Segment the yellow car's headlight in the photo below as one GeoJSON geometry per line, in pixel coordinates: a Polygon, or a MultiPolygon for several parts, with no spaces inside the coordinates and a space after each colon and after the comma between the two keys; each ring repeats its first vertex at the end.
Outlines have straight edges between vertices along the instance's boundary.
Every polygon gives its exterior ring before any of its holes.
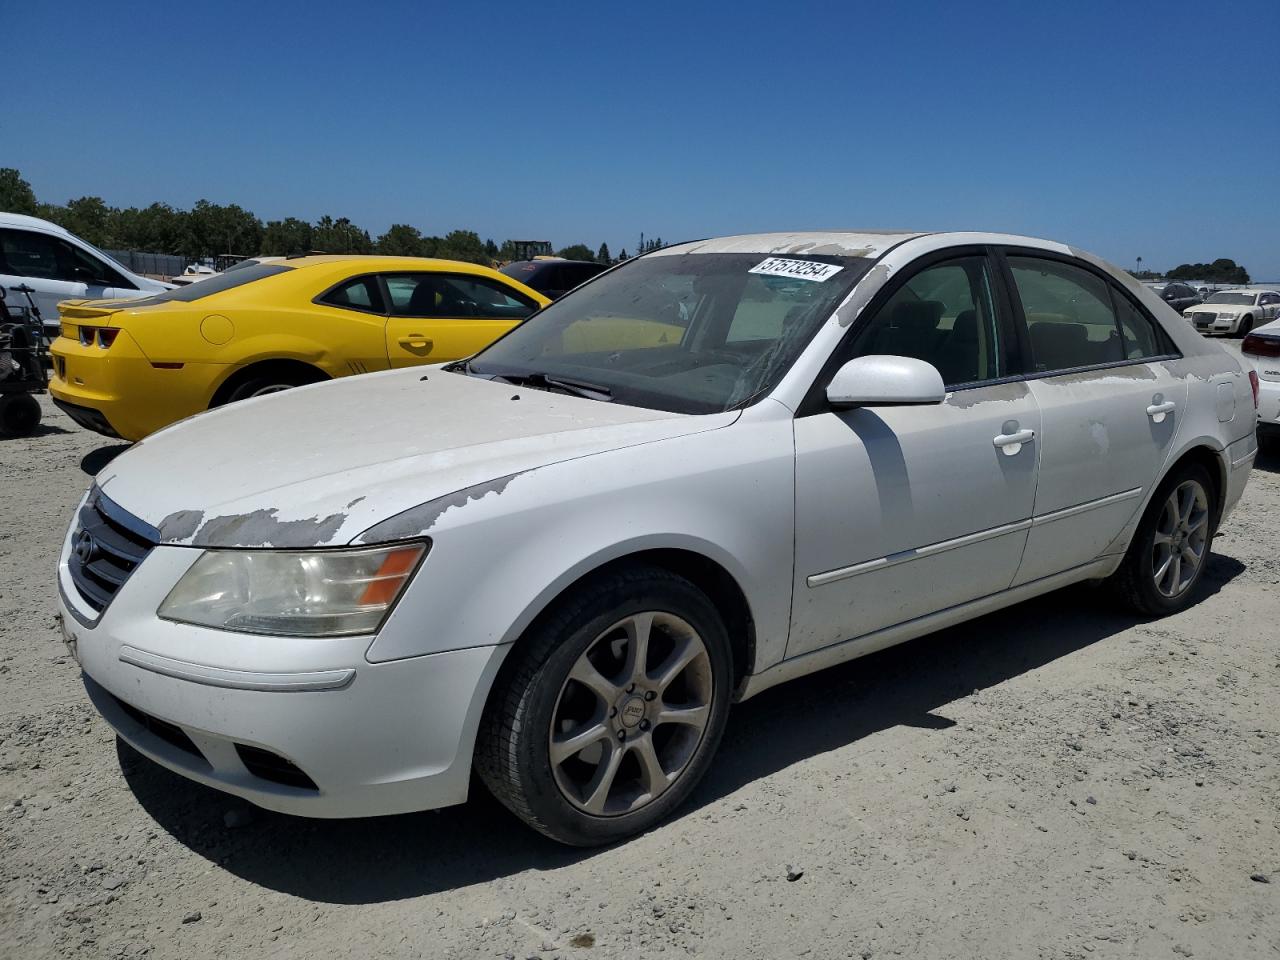
{"type": "Polygon", "coordinates": [[[210,550],[203,553],[174,586],[157,611],[162,619],[236,632],[299,637],[335,637],[376,632],[428,549],[426,542],[370,548],[302,552],[275,550],[210,550]]]}

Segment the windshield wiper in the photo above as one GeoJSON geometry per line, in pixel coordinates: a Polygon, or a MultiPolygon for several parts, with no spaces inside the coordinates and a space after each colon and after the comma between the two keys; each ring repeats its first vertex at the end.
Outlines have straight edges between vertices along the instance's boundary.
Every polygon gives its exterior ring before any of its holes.
{"type": "Polygon", "coordinates": [[[516,385],[522,385],[545,389],[559,389],[577,396],[597,400],[612,400],[612,391],[608,387],[579,380],[549,375],[541,371],[527,374],[498,374],[500,378],[516,385]]]}

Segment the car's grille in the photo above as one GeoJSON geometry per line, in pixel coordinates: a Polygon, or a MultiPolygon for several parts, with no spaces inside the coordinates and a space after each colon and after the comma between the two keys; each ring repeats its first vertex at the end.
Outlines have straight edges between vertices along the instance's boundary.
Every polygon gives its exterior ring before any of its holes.
{"type": "Polygon", "coordinates": [[[79,513],[77,525],[72,537],[68,564],[70,575],[80,595],[88,605],[98,612],[105,610],[118,591],[159,540],[158,532],[116,505],[95,488],[79,513]]]}

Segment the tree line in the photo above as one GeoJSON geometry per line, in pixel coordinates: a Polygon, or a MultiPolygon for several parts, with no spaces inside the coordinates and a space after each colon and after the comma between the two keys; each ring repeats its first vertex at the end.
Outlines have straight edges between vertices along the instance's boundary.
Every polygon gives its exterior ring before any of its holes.
{"type": "MultiPolygon", "coordinates": [[[[377,238],[345,217],[324,216],[313,223],[293,217],[265,222],[239,204],[219,204],[201,198],[188,211],[158,202],[146,207],[113,208],[98,196],[85,196],[60,204],[41,203],[18,169],[0,167],[0,211],[32,215],[54,222],[99,248],[179,255],[193,261],[222,254],[253,255],[284,255],[310,252],[435,257],[488,265],[517,259],[518,253],[513,241],[482,240],[474,230],[453,230],[442,236],[426,235],[410,224],[394,224],[377,238]]],[[[595,251],[581,242],[560,249],[557,255],[570,259],[615,263],[628,258],[625,248],[615,259],[604,242],[595,251]]]]}

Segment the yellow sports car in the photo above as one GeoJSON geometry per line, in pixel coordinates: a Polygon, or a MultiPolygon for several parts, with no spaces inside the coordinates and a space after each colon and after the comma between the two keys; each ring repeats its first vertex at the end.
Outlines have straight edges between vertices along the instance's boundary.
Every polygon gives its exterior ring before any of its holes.
{"type": "Polygon", "coordinates": [[[167,292],[135,300],[68,301],[61,304],[62,334],[53,344],[54,376],[49,387],[55,403],[80,425],[107,435],[135,441],[173,422],[215,406],[330,378],[470,356],[550,301],[545,296],[489,268],[453,261],[398,257],[311,256],[253,263],[167,292]]]}

